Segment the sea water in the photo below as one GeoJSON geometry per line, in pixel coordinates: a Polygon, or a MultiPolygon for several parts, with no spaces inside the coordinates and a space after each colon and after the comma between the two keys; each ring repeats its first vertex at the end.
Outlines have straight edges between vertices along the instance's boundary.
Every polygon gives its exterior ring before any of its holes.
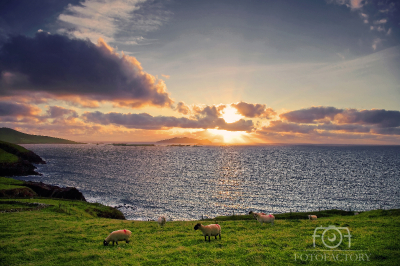
{"type": "Polygon", "coordinates": [[[142,220],[154,219],[160,215],[164,215],[173,220],[191,220],[222,215],[243,214],[253,211],[260,211],[268,213],[280,213],[292,211],[312,211],[328,209],[337,209],[362,211],[380,208],[388,209],[400,207],[400,146],[324,146],[304,145],[290,146],[286,145],[256,146],[203,146],[199,147],[155,146],[122,146],[86,144],[72,145],[33,144],[23,146],[41,156],[48,163],[37,167],[42,176],[17,177],[23,180],[41,181],[45,183],[66,187],[71,186],[78,188],[89,202],[97,202],[120,209],[127,219],[142,220]]]}

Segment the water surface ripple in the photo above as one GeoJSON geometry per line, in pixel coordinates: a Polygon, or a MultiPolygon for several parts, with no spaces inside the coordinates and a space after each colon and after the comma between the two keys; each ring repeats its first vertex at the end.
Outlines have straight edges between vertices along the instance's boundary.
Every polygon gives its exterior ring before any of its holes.
{"type": "Polygon", "coordinates": [[[42,176],[19,177],[19,179],[38,181],[55,185],[77,187],[90,202],[97,202],[111,206],[118,206],[128,219],[142,220],[153,219],[162,214],[173,220],[190,220],[199,219],[203,215],[209,217],[232,214],[244,214],[251,210],[278,213],[293,211],[310,211],[335,208],[340,209],[361,211],[379,208],[400,208],[400,146],[267,146],[175,147],[169,146],[139,147],[85,144],[81,145],[37,145],[22,145],[40,156],[48,163],[37,167],[42,176]]]}

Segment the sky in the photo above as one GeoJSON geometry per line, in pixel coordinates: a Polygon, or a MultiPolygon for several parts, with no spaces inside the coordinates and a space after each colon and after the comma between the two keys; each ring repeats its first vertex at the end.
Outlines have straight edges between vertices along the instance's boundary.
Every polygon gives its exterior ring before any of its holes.
{"type": "Polygon", "coordinates": [[[187,137],[210,140],[216,144],[266,144],[277,143],[300,144],[353,144],[400,145],[400,2],[387,0],[244,0],[240,1],[196,0],[2,0],[0,4],[0,127],[8,127],[25,133],[63,138],[84,142],[152,142],[177,137],[187,137]]]}

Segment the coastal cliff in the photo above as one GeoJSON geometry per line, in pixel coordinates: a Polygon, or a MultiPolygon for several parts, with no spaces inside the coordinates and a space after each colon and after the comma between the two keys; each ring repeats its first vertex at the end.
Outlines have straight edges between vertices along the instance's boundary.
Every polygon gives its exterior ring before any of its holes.
{"type": "Polygon", "coordinates": [[[21,146],[14,144],[2,141],[0,141],[0,176],[16,176],[35,175],[39,175],[39,173],[35,171],[36,167],[32,164],[45,164],[46,162],[39,156],[33,152],[26,149],[21,146]]]}
{"type": "MultiPolygon", "coordinates": [[[[41,175],[35,171],[36,167],[34,164],[45,164],[46,162],[39,156],[33,152],[22,147],[16,144],[0,141],[0,176],[16,176],[41,175]]],[[[56,198],[60,198],[86,201],[82,193],[73,187],[64,188],[46,184],[39,182],[35,182],[27,181],[29,182],[19,181],[16,185],[18,186],[11,189],[6,189],[0,190],[0,197],[35,197],[33,196],[56,198]]]]}

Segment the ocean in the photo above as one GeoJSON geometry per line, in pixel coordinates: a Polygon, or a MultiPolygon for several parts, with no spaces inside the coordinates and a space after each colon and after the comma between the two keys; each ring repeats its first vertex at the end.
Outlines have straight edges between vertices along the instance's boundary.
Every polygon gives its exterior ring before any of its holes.
{"type": "Polygon", "coordinates": [[[203,146],[199,147],[155,146],[122,146],[86,144],[73,145],[31,144],[23,146],[41,156],[48,163],[37,167],[42,176],[16,177],[22,180],[41,181],[45,183],[66,187],[73,186],[80,190],[89,202],[96,202],[117,208],[122,211],[128,220],[144,220],[155,219],[160,215],[165,215],[168,220],[192,220],[223,215],[244,214],[250,211],[259,211],[267,213],[282,213],[292,211],[314,211],[328,209],[336,209],[362,211],[380,208],[388,209],[400,208],[400,146],[326,146],[304,145],[238,146],[203,146]]]}

